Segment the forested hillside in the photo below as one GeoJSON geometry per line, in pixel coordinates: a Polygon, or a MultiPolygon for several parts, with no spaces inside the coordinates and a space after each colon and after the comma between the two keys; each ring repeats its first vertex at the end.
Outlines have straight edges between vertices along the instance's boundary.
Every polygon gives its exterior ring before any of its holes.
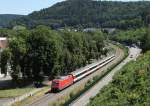
{"type": "Polygon", "coordinates": [[[125,29],[136,27],[141,27],[142,23],[143,25],[143,21],[145,18],[146,23],[150,23],[150,13],[149,15],[150,7],[150,2],[146,1],[140,2],[122,2],[108,1],[80,0],[66,0],[66,1],[58,3],[49,8],[43,9],[41,11],[37,11],[30,14],[29,15],[19,19],[12,22],[11,25],[22,24],[20,25],[25,25],[29,27],[33,27],[40,24],[41,25],[45,25],[50,26],[54,28],[68,26],[73,26],[92,27],[113,27],[125,29]]]}
{"type": "Polygon", "coordinates": [[[149,50],[150,50],[150,27],[146,27],[146,28],[135,29],[131,29],[126,31],[121,31],[117,32],[117,34],[109,37],[111,38],[111,39],[116,41],[119,42],[129,44],[127,45],[135,44],[139,45],[144,51],[149,50]]]}
{"type": "Polygon", "coordinates": [[[0,25],[1,27],[5,27],[8,26],[8,25],[12,20],[22,17],[22,15],[17,15],[5,14],[1,14],[0,17],[0,25]]]}
{"type": "Polygon", "coordinates": [[[150,52],[147,52],[136,61],[133,61],[124,66],[117,75],[116,74],[112,82],[107,86],[95,97],[94,97],[88,105],[89,106],[149,106],[150,104],[150,83],[150,52]]]}

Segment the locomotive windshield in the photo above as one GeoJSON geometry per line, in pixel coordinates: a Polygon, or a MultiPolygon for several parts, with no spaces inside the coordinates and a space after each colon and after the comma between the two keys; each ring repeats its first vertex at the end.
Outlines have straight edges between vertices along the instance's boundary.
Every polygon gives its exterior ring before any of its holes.
{"type": "Polygon", "coordinates": [[[69,76],[57,76],[56,79],[65,79],[69,76]]]}
{"type": "Polygon", "coordinates": [[[53,80],[52,85],[52,86],[56,86],[60,84],[58,82],[54,82],[53,80]]]}

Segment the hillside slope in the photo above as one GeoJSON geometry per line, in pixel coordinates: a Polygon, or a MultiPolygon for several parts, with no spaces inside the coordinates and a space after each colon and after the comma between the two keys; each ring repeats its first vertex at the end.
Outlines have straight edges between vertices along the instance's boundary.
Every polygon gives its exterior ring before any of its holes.
{"type": "Polygon", "coordinates": [[[29,27],[33,27],[37,25],[42,24],[55,27],[66,26],[66,25],[71,26],[81,25],[85,27],[90,27],[94,26],[101,27],[117,27],[121,28],[128,27],[132,27],[136,26],[137,27],[141,25],[142,24],[141,19],[141,15],[143,10],[150,11],[150,2],[146,1],[140,2],[122,2],[102,1],[84,0],[68,0],[56,4],[51,7],[34,12],[25,17],[20,19],[13,22],[13,24],[24,24],[28,26],[29,27]]]}
{"type": "Polygon", "coordinates": [[[22,15],[18,15],[4,14],[0,14],[0,26],[3,27],[7,26],[9,23],[11,21],[18,18],[22,17],[22,15]]]}
{"type": "Polygon", "coordinates": [[[129,63],[121,69],[119,73],[115,76],[113,82],[111,83],[102,90],[97,96],[92,99],[88,106],[132,106],[149,106],[150,104],[150,96],[149,98],[150,92],[150,60],[150,51],[141,56],[136,62],[131,62],[129,63]]]}

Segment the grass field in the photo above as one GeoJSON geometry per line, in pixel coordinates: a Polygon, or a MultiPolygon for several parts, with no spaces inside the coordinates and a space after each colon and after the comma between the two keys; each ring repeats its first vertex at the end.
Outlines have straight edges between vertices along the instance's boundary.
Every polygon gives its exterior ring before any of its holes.
{"type": "Polygon", "coordinates": [[[20,96],[33,90],[37,88],[18,88],[16,89],[2,90],[0,90],[0,98],[7,98],[20,96]]]}
{"type": "Polygon", "coordinates": [[[45,95],[45,94],[49,89],[50,91],[50,86],[46,86],[48,87],[44,87],[43,90],[42,90],[27,98],[23,100],[12,105],[13,106],[25,106],[27,104],[32,102],[38,98],[44,95],[45,95]]]}

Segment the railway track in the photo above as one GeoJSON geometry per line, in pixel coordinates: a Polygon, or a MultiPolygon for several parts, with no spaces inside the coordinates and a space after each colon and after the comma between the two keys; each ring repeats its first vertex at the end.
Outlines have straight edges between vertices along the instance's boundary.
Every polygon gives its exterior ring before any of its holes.
{"type": "Polygon", "coordinates": [[[108,64],[97,71],[88,76],[77,82],[71,86],[58,93],[49,93],[44,95],[39,98],[38,98],[30,103],[24,105],[27,106],[49,106],[53,103],[57,101],[57,100],[61,98],[65,95],[69,95],[71,91],[74,91],[72,90],[76,89],[81,85],[85,85],[88,80],[99,74],[101,74],[101,73],[112,65],[116,63],[122,58],[124,54],[122,50],[116,46],[115,45],[111,46],[116,50],[116,55],[115,53],[116,58],[110,63],[108,63],[108,64]]]}

